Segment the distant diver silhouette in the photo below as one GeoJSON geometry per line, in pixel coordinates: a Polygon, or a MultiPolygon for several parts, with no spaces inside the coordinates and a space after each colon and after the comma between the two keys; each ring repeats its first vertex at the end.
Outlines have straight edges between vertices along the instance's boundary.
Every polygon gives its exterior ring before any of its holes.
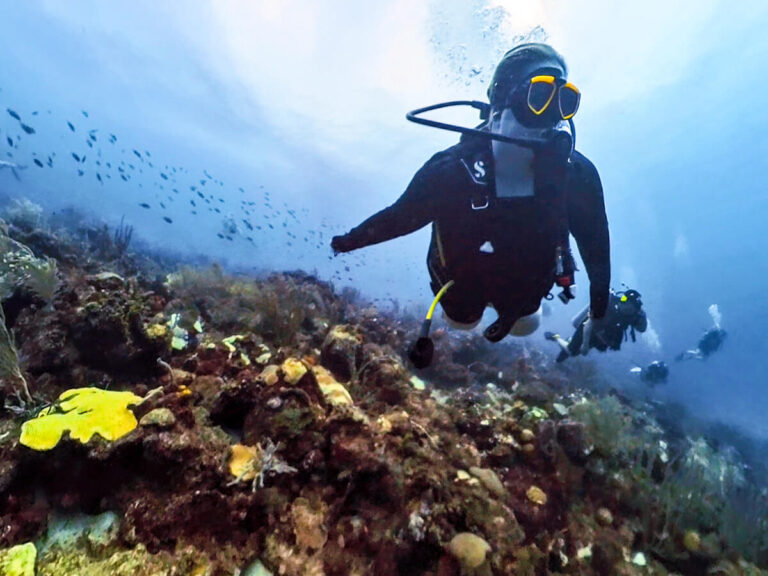
{"type": "Polygon", "coordinates": [[[632,289],[621,292],[615,292],[611,291],[605,316],[599,325],[590,322],[587,308],[574,318],[573,325],[576,330],[569,340],[565,340],[558,334],[550,332],[545,333],[546,338],[557,343],[562,349],[556,361],[561,362],[572,356],[581,355],[586,355],[590,349],[594,348],[600,351],[613,350],[619,350],[623,341],[627,341],[628,330],[633,343],[636,339],[636,332],[644,332],[647,328],[647,318],[642,306],[642,302],[640,293],[632,289]]]}

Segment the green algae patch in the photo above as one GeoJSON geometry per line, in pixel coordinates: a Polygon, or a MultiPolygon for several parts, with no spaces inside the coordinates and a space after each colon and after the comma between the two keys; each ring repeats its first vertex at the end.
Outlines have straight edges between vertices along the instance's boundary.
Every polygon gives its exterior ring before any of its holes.
{"type": "Polygon", "coordinates": [[[86,576],[167,576],[171,574],[186,574],[200,576],[210,573],[210,564],[202,555],[186,553],[172,555],[166,552],[151,555],[142,544],[138,544],[135,549],[114,551],[106,557],[94,557],[80,549],[56,549],[42,556],[38,564],[37,576],[81,575],[86,576]]]}
{"type": "Polygon", "coordinates": [[[96,388],[80,388],[65,391],[53,405],[41,411],[37,417],[27,421],[22,425],[20,443],[34,450],[46,451],[55,447],[65,432],[69,432],[70,438],[85,444],[96,434],[109,441],[113,441],[131,432],[137,425],[136,417],[128,407],[139,404],[142,398],[130,392],[107,391],[96,388]]]}
{"type": "Polygon", "coordinates": [[[4,576],[35,576],[35,565],[37,554],[36,546],[30,542],[0,551],[0,573],[4,576]]]}

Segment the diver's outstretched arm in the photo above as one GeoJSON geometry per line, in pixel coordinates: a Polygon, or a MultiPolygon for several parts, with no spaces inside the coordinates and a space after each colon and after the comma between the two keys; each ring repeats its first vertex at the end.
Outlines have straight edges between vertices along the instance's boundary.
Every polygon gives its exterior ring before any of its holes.
{"type": "Polygon", "coordinates": [[[590,281],[590,306],[593,318],[598,319],[604,315],[608,304],[611,274],[610,259],[610,238],[601,182],[598,172],[592,163],[577,151],[572,157],[573,167],[570,171],[567,183],[569,222],[570,231],[575,239],[590,281]]]}
{"type": "Polygon", "coordinates": [[[393,239],[414,232],[434,220],[446,176],[444,165],[447,161],[441,152],[431,159],[416,173],[402,196],[393,204],[370,217],[346,234],[332,239],[332,247],[335,252],[347,252],[393,239]]]}

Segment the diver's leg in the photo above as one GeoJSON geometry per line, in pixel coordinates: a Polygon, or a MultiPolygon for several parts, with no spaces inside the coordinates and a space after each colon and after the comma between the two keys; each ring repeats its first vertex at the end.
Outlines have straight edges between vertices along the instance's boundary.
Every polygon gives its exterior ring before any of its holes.
{"type": "Polygon", "coordinates": [[[703,359],[703,355],[697,347],[696,349],[690,349],[683,352],[679,354],[675,357],[675,361],[679,361],[695,359],[703,359]]]}
{"type": "Polygon", "coordinates": [[[446,312],[444,308],[442,311],[442,317],[448,325],[450,327],[454,329],[461,330],[471,330],[478,326],[481,321],[482,316],[478,318],[475,322],[464,323],[453,320],[446,312]]]}
{"type": "Polygon", "coordinates": [[[569,342],[561,337],[559,334],[551,332],[545,332],[545,338],[558,344],[562,351],[569,355],[570,353],[568,346],[569,342]]]}
{"type": "Polygon", "coordinates": [[[535,332],[540,326],[542,315],[542,309],[540,305],[539,308],[534,313],[523,316],[516,321],[510,330],[509,334],[515,336],[527,336],[535,332]]]}
{"type": "MultiPolygon", "coordinates": [[[[485,303],[477,294],[475,290],[465,282],[455,282],[453,286],[447,291],[440,301],[442,316],[451,328],[463,330],[469,330],[477,326],[482,319],[485,303]]],[[[430,284],[435,295],[441,286],[434,281],[430,284]]]]}

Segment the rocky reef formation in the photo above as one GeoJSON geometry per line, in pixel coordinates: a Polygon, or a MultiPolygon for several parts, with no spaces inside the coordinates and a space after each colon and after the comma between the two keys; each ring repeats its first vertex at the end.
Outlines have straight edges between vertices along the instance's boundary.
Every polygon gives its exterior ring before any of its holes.
{"type": "Polygon", "coordinates": [[[590,389],[591,372],[554,370],[543,356],[513,347],[490,347],[478,336],[437,331],[438,353],[432,368],[416,376],[403,354],[419,323],[336,293],[332,286],[300,271],[255,278],[228,275],[219,266],[184,267],[133,254],[107,232],[90,235],[12,224],[3,226],[3,237],[28,248],[30,261],[54,262],[55,288],[43,294],[26,273],[8,278],[2,298],[8,336],[4,340],[0,440],[0,566],[19,564],[19,574],[207,574],[354,575],[761,574],[768,565],[768,499],[734,453],[665,429],[649,408],[590,389]]]}

